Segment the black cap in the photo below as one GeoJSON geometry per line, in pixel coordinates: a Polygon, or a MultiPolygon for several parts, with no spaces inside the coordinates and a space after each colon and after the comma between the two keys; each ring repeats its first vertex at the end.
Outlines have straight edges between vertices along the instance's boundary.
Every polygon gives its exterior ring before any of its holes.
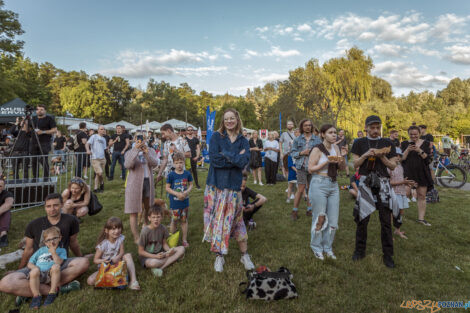
{"type": "Polygon", "coordinates": [[[365,123],[366,126],[374,123],[380,123],[380,124],[382,123],[380,117],[379,117],[375,115],[370,115],[372,116],[367,117],[365,123]]]}

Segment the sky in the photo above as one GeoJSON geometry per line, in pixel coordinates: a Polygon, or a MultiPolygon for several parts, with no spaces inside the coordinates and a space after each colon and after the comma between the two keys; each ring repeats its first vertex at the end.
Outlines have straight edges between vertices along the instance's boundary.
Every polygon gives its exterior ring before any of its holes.
{"type": "Polygon", "coordinates": [[[24,54],[35,62],[49,62],[65,70],[83,70],[90,74],[100,73],[109,76],[115,75],[125,77],[134,86],[145,89],[148,79],[163,80],[175,85],[185,82],[198,92],[203,90],[216,94],[244,95],[247,89],[263,85],[268,82],[287,79],[290,71],[305,64],[311,58],[317,59],[322,63],[331,58],[342,56],[347,49],[356,46],[372,58],[374,65],[373,74],[387,80],[397,96],[413,91],[434,91],[444,88],[453,77],[470,78],[470,1],[395,0],[391,1],[275,1],[222,1],[88,0],[74,1],[52,0],[5,0],[5,8],[17,12],[25,34],[20,37],[25,41],[24,54]]]}

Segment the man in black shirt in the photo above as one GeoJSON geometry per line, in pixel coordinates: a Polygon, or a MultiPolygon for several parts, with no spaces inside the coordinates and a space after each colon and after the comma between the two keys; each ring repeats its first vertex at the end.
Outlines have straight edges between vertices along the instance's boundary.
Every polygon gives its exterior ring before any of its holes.
{"type": "MultiPolygon", "coordinates": [[[[68,251],[69,246],[76,257],[66,259],[61,265],[61,292],[65,292],[81,288],[78,281],[71,281],[86,272],[89,266],[89,262],[87,258],[83,257],[80,248],[78,241],[79,223],[76,217],[66,214],[61,214],[62,198],[60,194],[56,193],[47,196],[45,200],[45,204],[46,216],[38,218],[28,224],[25,231],[26,243],[19,266],[19,270],[5,276],[0,282],[0,291],[5,293],[12,294],[23,297],[32,297],[32,294],[27,277],[30,270],[26,266],[29,259],[39,247],[42,240],[42,234],[44,230],[52,226],[57,226],[61,231],[62,238],[59,245],[68,251]]],[[[47,295],[50,290],[50,286],[41,283],[39,292],[43,295],[47,295]]]]}
{"type": "Polygon", "coordinates": [[[29,119],[20,121],[18,117],[15,124],[10,130],[11,134],[16,137],[16,141],[12,151],[11,157],[16,157],[12,159],[12,167],[15,175],[15,179],[19,179],[19,175],[21,167],[23,168],[23,178],[29,178],[29,163],[30,165],[29,150],[31,136],[30,123],[29,119]],[[22,122],[23,124],[22,128],[20,129],[22,122]]]}
{"type": "Polygon", "coordinates": [[[39,166],[38,162],[42,164],[43,170],[43,178],[49,178],[49,170],[48,155],[51,149],[51,139],[57,130],[55,119],[53,117],[46,114],[46,110],[44,105],[41,104],[37,106],[36,113],[37,115],[32,118],[32,124],[33,130],[37,135],[32,134],[31,138],[30,153],[33,156],[37,156],[32,158],[32,167],[33,177],[35,178],[39,177],[39,166]]]}
{"type": "Polygon", "coordinates": [[[198,184],[197,167],[197,162],[199,158],[200,154],[200,142],[198,138],[194,136],[194,131],[192,127],[188,125],[186,135],[186,140],[190,149],[191,155],[190,163],[194,181],[197,189],[200,189],[199,182],[198,184]]]}
{"type": "MultiPolygon", "coordinates": [[[[355,140],[351,150],[354,162],[354,168],[359,168],[359,175],[366,177],[373,173],[383,179],[390,189],[388,178],[389,176],[387,169],[393,170],[396,166],[396,154],[395,147],[390,140],[386,139],[380,137],[381,127],[381,121],[379,117],[373,115],[366,118],[366,123],[367,137],[360,138],[355,140]],[[390,146],[390,151],[387,153],[379,150],[390,146]]],[[[381,227],[381,238],[383,254],[383,261],[386,266],[390,268],[394,268],[393,253],[393,241],[391,227],[391,211],[388,202],[382,202],[382,194],[385,190],[380,190],[370,201],[375,204],[375,208],[379,211],[379,216],[381,227]]],[[[362,219],[355,211],[357,224],[356,237],[356,245],[353,257],[354,262],[365,257],[367,236],[367,226],[371,215],[369,215],[362,219]]],[[[385,197],[391,197],[388,193],[385,197]]],[[[363,197],[369,196],[366,193],[363,197]]],[[[357,203],[360,203],[359,198],[357,203]]]]}
{"type": "Polygon", "coordinates": [[[110,179],[110,171],[109,173],[111,162],[111,158],[109,150],[109,146],[110,136],[108,135],[106,129],[103,137],[105,138],[105,139],[107,147],[105,150],[105,157],[106,161],[105,168],[105,174],[108,180],[110,179]]]}
{"type": "Polygon", "coordinates": [[[112,161],[109,180],[113,180],[116,163],[118,160],[121,167],[122,174],[120,175],[124,181],[126,178],[126,170],[124,166],[124,155],[130,145],[130,140],[128,135],[124,133],[122,125],[116,125],[116,134],[112,135],[109,141],[109,147],[113,146],[112,161]]]}
{"type": "Polygon", "coordinates": [[[85,172],[83,176],[83,168],[88,168],[90,164],[89,160],[89,156],[86,154],[86,150],[85,146],[88,140],[87,130],[86,127],[86,123],[82,121],[79,125],[80,130],[79,131],[76,136],[77,144],[78,142],[78,147],[75,149],[77,161],[76,170],[75,176],[81,178],[87,174],[85,172]]]}
{"type": "Polygon", "coordinates": [[[253,220],[254,215],[262,206],[267,200],[267,198],[260,194],[247,187],[246,188],[247,175],[243,175],[242,185],[241,186],[242,198],[243,216],[245,224],[249,230],[256,228],[256,224],[253,220]],[[250,197],[254,201],[250,203],[250,197]]]}

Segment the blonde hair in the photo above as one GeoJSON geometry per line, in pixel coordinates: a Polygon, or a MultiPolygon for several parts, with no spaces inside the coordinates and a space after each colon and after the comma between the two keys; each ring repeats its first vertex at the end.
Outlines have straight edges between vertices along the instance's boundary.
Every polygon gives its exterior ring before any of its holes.
{"type": "Polygon", "coordinates": [[[52,235],[56,235],[60,237],[61,236],[61,232],[59,228],[56,226],[52,226],[43,231],[42,238],[43,236],[43,241],[45,240],[47,236],[52,235]]]}
{"type": "Polygon", "coordinates": [[[223,113],[220,125],[218,130],[217,131],[221,134],[223,135],[224,132],[226,132],[226,130],[224,122],[224,117],[226,113],[230,112],[234,113],[235,116],[237,120],[237,124],[236,131],[237,134],[241,134],[243,129],[243,125],[240,117],[239,112],[232,108],[229,108],[223,113]]]}

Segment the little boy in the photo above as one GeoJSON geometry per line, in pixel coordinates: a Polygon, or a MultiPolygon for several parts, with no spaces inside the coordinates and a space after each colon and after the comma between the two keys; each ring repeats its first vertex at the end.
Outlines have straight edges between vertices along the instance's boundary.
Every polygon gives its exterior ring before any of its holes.
{"type": "Polygon", "coordinates": [[[293,161],[292,157],[289,155],[288,156],[288,191],[286,203],[290,203],[291,200],[294,200],[295,196],[295,187],[297,183],[297,177],[296,179],[297,170],[293,161]]]}
{"type": "Polygon", "coordinates": [[[27,265],[30,271],[27,277],[30,281],[30,288],[33,296],[30,308],[38,309],[41,305],[41,295],[39,289],[41,284],[52,284],[48,295],[43,305],[46,306],[53,303],[58,294],[59,284],[61,278],[60,267],[62,263],[67,257],[66,249],[58,247],[61,240],[61,233],[59,227],[53,226],[43,231],[43,242],[45,245],[36,251],[31,257],[27,265]]]}
{"type": "Polygon", "coordinates": [[[393,171],[388,169],[390,176],[390,183],[396,195],[398,206],[400,212],[398,217],[393,219],[393,222],[395,229],[394,233],[404,239],[408,239],[405,234],[405,232],[400,230],[402,223],[402,219],[404,215],[404,209],[409,209],[409,201],[407,197],[407,192],[409,188],[414,185],[414,181],[404,178],[404,173],[403,168],[401,164],[402,151],[398,148],[396,149],[397,157],[397,165],[393,171]]]}
{"type": "Polygon", "coordinates": [[[174,170],[170,172],[167,178],[166,189],[170,199],[170,208],[172,212],[171,219],[170,232],[174,233],[176,229],[176,223],[180,220],[182,231],[182,243],[185,248],[190,247],[187,241],[188,225],[188,220],[189,198],[188,196],[193,186],[193,178],[189,171],[185,170],[184,155],[180,152],[175,152],[173,156],[173,162],[174,170]]]}
{"type": "Polygon", "coordinates": [[[161,223],[163,216],[163,208],[154,204],[149,210],[149,224],[142,229],[138,245],[138,251],[140,263],[144,267],[152,269],[152,273],[157,277],[163,276],[163,269],[175,262],[179,259],[183,257],[185,251],[184,247],[180,246],[170,249],[167,242],[169,235],[168,231],[161,223]]]}

